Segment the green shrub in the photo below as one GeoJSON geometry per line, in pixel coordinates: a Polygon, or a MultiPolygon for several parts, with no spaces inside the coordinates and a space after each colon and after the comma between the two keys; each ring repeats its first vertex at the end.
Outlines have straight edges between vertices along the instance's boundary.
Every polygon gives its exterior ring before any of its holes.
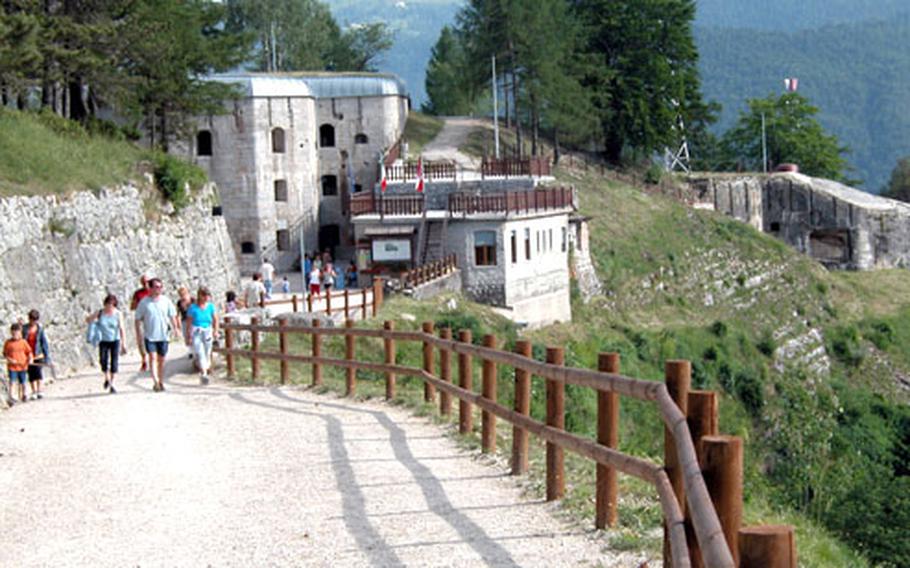
{"type": "Polygon", "coordinates": [[[472,342],[476,343],[480,343],[483,336],[486,332],[480,320],[475,316],[471,314],[460,312],[444,312],[434,322],[436,329],[450,328],[453,334],[453,338],[457,338],[458,332],[465,329],[470,330],[472,334],[472,342]]]}
{"type": "Polygon", "coordinates": [[[710,331],[715,335],[720,338],[722,338],[726,336],[728,330],[727,326],[724,322],[720,321],[715,321],[710,327],[710,331]]]}
{"type": "Polygon", "coordinates": [[[652,164],[645,172],[644,176],[646,183],[654,185],[659,184],[661,181],[665,172],[663,167],[658,164],[652,164]]]}
{"type": "Polygon", "coordinates": [[[773,335],[769,332],[765,332],[756,344],[756,348],[763,354],[768,357],[772,357],[777,347],[776,341],[774,340],[773,335]]]}
{"type": "Polygon", "coordinates": [[[895,332],[894,328],[889,322],[883,321],[874,321],[869,326],[869,331],[864,334],[866,338],[876,346],[879,350],[885,350],[893,344],[895,332]]]}
{"type": "Polygon", "coordinates": [[[155,165],[154,174],[156,183],[166,199],[171,202],[178,211],[189,203],[190,192],[197,190],[206,182],[206,176],[203,170],[199,167],[173,156],[165,154],[158,154],[155,158],[155,165]]]}
{"type": "Polygon", "coordinates": [[[837,360],[850,367],[857,367],[861,364],[865,357],[865,351],[861,343],[861,337],[857,328],[852,325],[837,328],[828,333],[829,350],[837,360]]]}
{"type": "Polygon", "coordinates": [[[762,381],[753,371],[742,370],[736,374],[735,381],[735,387],[736,395],[746,409],[753,418],[760,417],[765,404],[763,385],[762,381]]]}

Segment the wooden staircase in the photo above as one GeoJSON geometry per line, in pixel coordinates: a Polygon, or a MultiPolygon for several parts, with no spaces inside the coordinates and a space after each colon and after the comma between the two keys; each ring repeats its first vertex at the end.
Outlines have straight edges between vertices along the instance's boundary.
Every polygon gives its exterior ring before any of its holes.
{"type": "Polygon", "coordinates": [[[445,247],[444,243],[447,231],[447,219],[440,221],[424,221],[425,226],[423,233],[423,241],[419,261],[419,265],[425,265],[443,258],[445,254],[445,247]]]}

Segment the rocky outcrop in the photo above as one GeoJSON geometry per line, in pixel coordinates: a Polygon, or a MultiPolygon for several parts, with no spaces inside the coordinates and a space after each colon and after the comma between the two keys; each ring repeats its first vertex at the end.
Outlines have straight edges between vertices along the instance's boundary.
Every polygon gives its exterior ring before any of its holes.
{"type": "Polygon", "coordinates": [[[93,350],[84,341],[84,317],[99,308],[106,293],[116,294],[125,310],[142,274],[157,276],[165,282],[166,292],[173,297],[177,286],[209,285],[219,302],[225,290],[240,283],[235,257],[223,218],[212,216],[212,205],[216,200],[214,187],[206,187],[180,214],[173,214],[169,204],[162,203],[154,190],[129,185],[99,192],[79,192],[71,196],[13,197],[0,200],[0,316],[5,334],[9,324],[24,317],[31,308],[39,309],[51,346],[52,356],[59,371],[84,365],[95,358],[93,350]]]}

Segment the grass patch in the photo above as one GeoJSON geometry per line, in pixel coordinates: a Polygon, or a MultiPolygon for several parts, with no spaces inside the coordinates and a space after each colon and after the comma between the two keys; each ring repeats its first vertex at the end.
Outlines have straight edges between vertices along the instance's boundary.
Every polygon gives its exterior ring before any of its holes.
{"type": "Polygon", "coordinates": [[[424,146],[437,136],[444,126],[444,121],[437,117],[414,111],[410,111],[405,127],[404,138],[408,143],[410,156],[418,156],[421,152],[424,146]]]}

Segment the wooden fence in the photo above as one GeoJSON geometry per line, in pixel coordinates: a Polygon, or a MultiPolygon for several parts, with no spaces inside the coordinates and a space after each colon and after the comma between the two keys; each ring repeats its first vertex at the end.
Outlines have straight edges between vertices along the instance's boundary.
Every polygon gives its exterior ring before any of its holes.
{"type": "MultiPolygon", "coordinates": [[[[456,177],[457,168],[455,163],[442,161],[436,162],[424,161],[422,165],[423,169],[423,176],[426,181],[439,180],[454,180],[456,177]]],[[[388,166],[385,169],[386,180],[390,182],[402,182],[417,179],[417,162],[409,162],[405,164],[388,166]]]]}
{"type": "Polygon", "coordinates": [[[225,355],[228,375],[234,377],[236,357],[250,358],[253,381],[259,378],[261,360],[280,360],[280,381],[286,384],[289,363],[311,364],[313,385],[321,384],[323,364],[346,369],[346,395],[355,394],[358,369],[384,373],[386,398],[396,398],[396,376],[414,376],[424,380],[424,399],[434,403],[438,389],[441,415],[451,415],[453,397],[459,401],[459,431],[464,434],[473,431],[473,405],[481,409],[481,439],[483,452],[495,452],[497,417],[509,422],[513,430],[511,469],[515,476],[528,471],[528,437],[531,432],[546,441],[546,499],[557,500],[564,496],[563,452],[567,449],[597,462],[595,525],[600,529],[616,522],[617,500],[616,474],[621,471],[654,485],[663,510],[665,537],[665,566],[764,567],[797,568],[792,526],[741,527],[742,507],[742,439],[717,435],[717,394],[690,390],[691,367],[688,361],[669,361],[666,365],[666,384],[620,376],[618,354],[602,354],[596,370],[563,367],[563,348],[548,348],[545,363],[531,359],[531,343],[518,340],[514,353],[497,349],[497,338],[485,335],[482,346],[472,344],[471,330],[461,330],[453,341],[451,328],[441,329],[436,337],[432,322],[423,323],[421,331],[395,331],[394,322],[386,321],[382,329],[357,329],[349,319],[343,328],[322,328],[315,319],[312,326],[289,326],[286,319],[279,319],[278,325],[239,325],[225,320],[225,348],[216,350],[225,355]],[[665,425],[665,462],[663,466],[618,451],[619,394],[656,404],[665,425]],[[596,390],[598,398],[597,441],[564,431],[564,393],[566,383],[596,390]],[[546,380],[547,413],[545,423],[529,417],[532,374],[546,380]],[[497,365],[514,368],[514,409],[497,404],[497,365]],[[421,369],[397,364],[397,344],[412,341],[422,345],[423,361],[421,369]],[[360,361],[356,357],[356,340],[383,340],[385,363],[360,361]],[[288,353],[287,334],[303,334],[311,337],[312,355],[288,353]],[[344,336],[344,358],[322,356],[323,336],[344,336]],[[261,333],[279,334],[279,353],[260,350],[261,333]],[[482,386],[480,395],[473,390],[474,357],[482,361],[482,386]],[[250,332],[251,348],[242,350],[233,345],[237,331],[250,332]],[[458,361],[457,385],[453,381],[452,366],[453,353],[458,361]]]}
{"type": "Polygon", "coordinates": [[[425,199],[422,194],[412,195],[388,195],[382,194],[376,195],[371,192],[361,192],[353,196],[350,201],[350,210],[352,215],[374,214],[387,215],[422,215],[425,205],[425,199]]]}
{"type": "Polygon", "coordinates": [[[290,298],[278,300],[265,300],[259,305],[262,307],[291,304],[293,314],[304,310],[308,313],[323,313],[330,316],[334,313],[343,313],[346,319],[351,319],[359,312],[362,320],[371,317],[375,317],[383,302],[383,279],[376,278],[371,288],[353,289],[347,289],[317,294],[308,293],[304,295],[293,294],[290,298]]]}
{"type": "Polygon", "coordinates": [[[484,158],[481,165],[481,172],[482,178],[493,177],[510,177],[549,176],[551,173],[551,167],[550,160],[545,157],[533,157],[520,159],[512,158],[503,158],[499,159],[491,158],[484,158]]]}
{"type": "Polygon", "coordinates": [[[468,214],[492,212],[516,213],[536,211],[545,211],[555,209],[571,208],[574,203],[574,189],[570,187],[557,187],[535,189],[531,191],[515,191],[499,193],[483,193],[479,194],[465,193],[454,193],[449,195],[448,206],[450,214],[468,214]]]}
{"type": "Polygon", "coordinates": [[[402,281],[405,286],[415,287],[449,274],[457,268],[457,256],[453,254],[444,258],[422,266],[409,270],[402,275],[402,281]]]}

